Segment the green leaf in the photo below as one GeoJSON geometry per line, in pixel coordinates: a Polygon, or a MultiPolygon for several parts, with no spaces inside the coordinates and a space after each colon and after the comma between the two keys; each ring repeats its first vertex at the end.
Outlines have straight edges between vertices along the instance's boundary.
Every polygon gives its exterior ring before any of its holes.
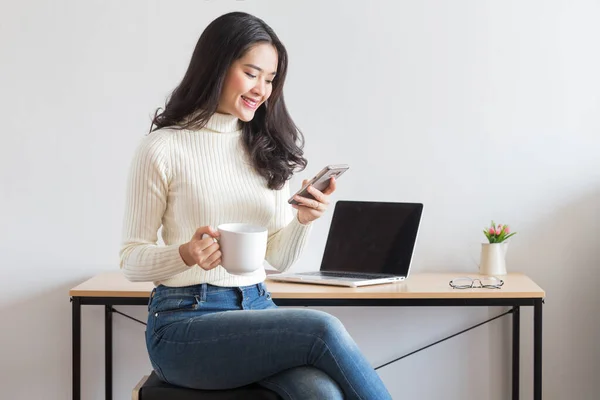
{"type": "Polygon", "coordinates": [[[517,233],[518,232],[512,232],[514,233],[510,233],[510,234],[506,236],[505,240],[511,237],[517,233]]]}

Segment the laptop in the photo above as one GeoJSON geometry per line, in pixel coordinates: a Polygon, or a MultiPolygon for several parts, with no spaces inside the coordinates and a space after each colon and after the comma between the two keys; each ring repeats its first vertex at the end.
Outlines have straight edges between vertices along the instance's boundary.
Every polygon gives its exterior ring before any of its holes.
{"type": "Polygon", "coordinates": [[[354,287],[402,281],[408,278],[418,233],[424,204],[418,203],[370,202],[360,201],[338,201],[335,206],[321,264],[319,271],[293,273],[269,274],[268,279],[281,281],[354,287]]]}

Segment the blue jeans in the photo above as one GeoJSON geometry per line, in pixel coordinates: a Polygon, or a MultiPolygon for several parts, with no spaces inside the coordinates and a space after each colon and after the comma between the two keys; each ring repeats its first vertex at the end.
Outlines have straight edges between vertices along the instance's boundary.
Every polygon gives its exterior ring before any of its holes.
{"type": "Polygon", "coordinates": [[[264,283],[241,287],[217,287],[205,283],[181,288],[161,286],[154,289],[150,297],[146,341],[151,363],[160,379],[175,385],[200,389],[229,389],[257,382],[287,399],[358,399],[367,400],[392,399],[378,375],[362,354],[354,341],[338,319],[325,312],[309,309],[280,309],[273,303],[264,283]]]}

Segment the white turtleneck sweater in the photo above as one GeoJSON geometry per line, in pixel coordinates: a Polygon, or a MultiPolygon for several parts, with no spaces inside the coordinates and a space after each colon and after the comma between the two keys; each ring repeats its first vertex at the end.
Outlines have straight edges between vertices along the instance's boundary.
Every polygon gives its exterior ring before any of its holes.
{"type": "Polygon", "coordinates": [[[266,180],[252,168],[241,141],[241,128],[237,117],[218,113],[213,115],[206,126],[200,130],[160,129],[143,138],[134,156],[128,181],[126,206],[124,218],[123,241],[120,253],[122,270],[129,281],[152,281],[157,285],[181,287],[205,282],[219,286],[241,286],[254,284],[265,280],[265,272],[263,267],[251,275],[230,275],[221,265],[207,272],[198,266],[187,267],[180,255],[178,246],[190,240],[197,229],[203,226],[217,227],[221,223],[241,222],[261,225],[268,228],[267,262],[280,271],[285,271],[296,261],[305,246],[312,225],[300,224],[287,200],[290,196],[289,180],[281,190],[268,189],[266,180]],[[158,231],[162,224],[161,235],[165,245],[158,245],[158,231]]]}

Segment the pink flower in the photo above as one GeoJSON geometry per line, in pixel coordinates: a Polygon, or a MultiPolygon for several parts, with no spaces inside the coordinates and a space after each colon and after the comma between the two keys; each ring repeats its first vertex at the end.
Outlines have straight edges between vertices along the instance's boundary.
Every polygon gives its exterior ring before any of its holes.
{"type": "Polygon", "coordinates": [[[489,228],[489,234],[490,234],[494,235],[495,233],[494,228],[489,228]]]}
{"type": "Polygon", "coordinates": [[[505,233],[508,234],[510,233],[510,230],[508,225],[505,225],[504,228],[505,233]]]}
{"type": "Polygon", "coordinates": [[[497,228],[495,232],[497,234],[495,235],[500,235],[502,231],[502,230],[501,228],[497,228]]]}

